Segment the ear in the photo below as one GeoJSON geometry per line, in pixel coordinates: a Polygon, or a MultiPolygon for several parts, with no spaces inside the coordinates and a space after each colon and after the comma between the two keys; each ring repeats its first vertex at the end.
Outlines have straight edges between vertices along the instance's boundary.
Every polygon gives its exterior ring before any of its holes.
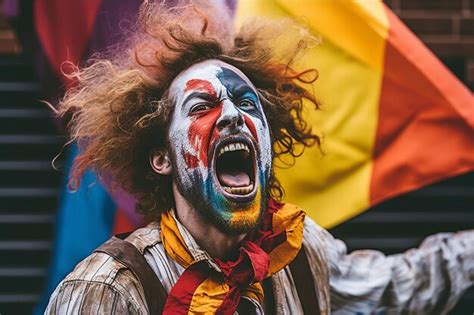
{"type": "Polygon", "coordinates": [[[150,156],[150,164],[153,170],[157,173],[161,175],[171,175],[172,173],[172,167],[170,159],[167,151],[154,151],[150,156]]]}

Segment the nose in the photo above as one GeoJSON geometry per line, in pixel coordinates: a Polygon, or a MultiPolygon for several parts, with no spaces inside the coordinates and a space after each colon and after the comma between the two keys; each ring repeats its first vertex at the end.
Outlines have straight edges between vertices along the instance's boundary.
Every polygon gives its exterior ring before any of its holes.
{"type": "Polygon", "coordinates": [[[242,115],[232,102],[228,100],[224,100],[221,115],[217,121],[217,128],[219,132],[228,131],[234,133],[240,130],[244,123],[244,120],[242,115]]]}

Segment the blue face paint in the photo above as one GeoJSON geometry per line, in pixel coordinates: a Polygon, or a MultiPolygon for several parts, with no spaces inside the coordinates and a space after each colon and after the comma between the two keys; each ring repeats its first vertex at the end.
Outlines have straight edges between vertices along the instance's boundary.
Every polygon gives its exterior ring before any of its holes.
{"type": "Polygon", "coordinates": [[[225,67],[221,67],[221,71],[216,74],[217,77],[222,84],[222,85],[226,87],[227,92],[227,96],[230,100],[234,102],[235,106],[239,108],[253,116],[258,118],[262,123],[264,127],[266,127],[266,123],[263,117],[263,111],[260,105],[258,97],[255,93],[254,89],[241,77],[236,73],[230,69],[225,67]],[[240,102],[246,99],[251,100],[254,106],[250,107],[243,107],[239,106],[240,102]]]}

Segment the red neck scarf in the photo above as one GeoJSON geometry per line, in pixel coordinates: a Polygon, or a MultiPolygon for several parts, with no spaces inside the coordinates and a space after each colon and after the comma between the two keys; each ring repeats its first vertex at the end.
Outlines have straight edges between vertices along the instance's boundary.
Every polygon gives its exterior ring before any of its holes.
{"type": "Polygon", "coordinates": [[[281,204],[271,200],[265,212],[261,226],[247,235],[240,245],[238,259],[231,261],[223,261],[219,259],[197,260],[191,254],[180,232],[177,221],[169,211],[161,215],[161,238],[166,252],[182,266],[185,270],[169,293],[165,306],[164,314],[189,314],[204,313],[233,314],[236,310],[242,295],[263,303],[263,289],[260,282],[274,274],[289,264],[295,257],[301,247],[303,235],[303,224],[305,213],[297,207],[289,204],[281,204]]]}

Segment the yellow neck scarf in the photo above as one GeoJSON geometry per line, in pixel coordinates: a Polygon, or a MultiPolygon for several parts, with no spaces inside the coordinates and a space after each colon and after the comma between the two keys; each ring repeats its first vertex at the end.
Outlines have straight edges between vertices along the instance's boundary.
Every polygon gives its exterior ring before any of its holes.
{"type": "Polygon", "coordinates": [[[186,269],[172,288],[169,294],[165,305],[164,314],[189,314],[204,313],[233,314],[236,310],[242,295],[263,303],[263,289],[260,282],[274,274],[289,264],[296,256],[301,247],[303,235],[303,224],[305,213],[299,208],[293,205],[280,203],[270,200],[264,215],[263,221],[259,228],[249,233],[242,242],[239,251],[239,257],[234,261],[223,261],[219,259],[201,260],[196,260],[191,253],[179,230],[177,222],[170,212],[163,213],[161,217],[161,238],[166,252],[185,269],[186,269]]]}

